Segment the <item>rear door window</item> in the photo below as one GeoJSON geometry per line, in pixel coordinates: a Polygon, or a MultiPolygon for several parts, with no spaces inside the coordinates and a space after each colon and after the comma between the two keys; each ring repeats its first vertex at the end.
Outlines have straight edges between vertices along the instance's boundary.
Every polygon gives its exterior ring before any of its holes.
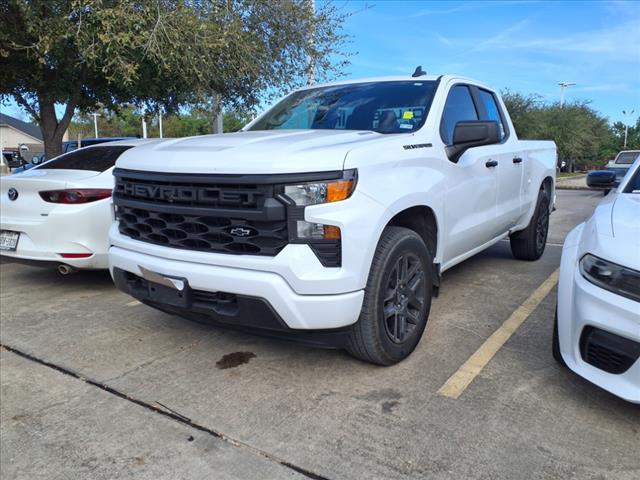
{"type": "Polygon", "coordinates": [[[486,90],[478,89],[479,98],[485,111],[482,120],[496,121],[499,126],[500,135],[501,140],[505,138],[506,131],[498,105],[494,94],[486,90]]]}
{"type": "Polygon", "coordinates": [[[456,124],[461,121],[468,121],[479,120],[479,118],[468,86],[464,85],[456,85],[449,92],[444,109],[441,126],[441,135],[443,142],[447,145],[451,145],[453,140],[453,135],[456,124]]]}
{"type": "Polygon", "coordinates": [[[60,156],[36,168],[41,169],[55,169],[82,170],[103,172],[114,166],[119,156],[124,152],[133,146],[111,146],[97,147],[82,148],[60,156]]]}

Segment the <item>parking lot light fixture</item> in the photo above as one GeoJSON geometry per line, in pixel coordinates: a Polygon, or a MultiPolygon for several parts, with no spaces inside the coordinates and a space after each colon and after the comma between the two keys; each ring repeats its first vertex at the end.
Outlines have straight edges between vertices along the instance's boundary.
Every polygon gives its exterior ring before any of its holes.
{"type": "Polygon", "coordinates": [[[564,100],[565,88],[576,85],[576,83],[572,82],[561,82],[559,83],[560,87],[560,108],[563,108],[564,104],[564,100]]]}
{"type": "Polygon", "coordinates": [[[91,115],[93,116],[94,122],[94,130],[95,138],[99,138],[98,131],[98,126],[97,117],[102,116],[98,113],[92,113],[91,115]]]}

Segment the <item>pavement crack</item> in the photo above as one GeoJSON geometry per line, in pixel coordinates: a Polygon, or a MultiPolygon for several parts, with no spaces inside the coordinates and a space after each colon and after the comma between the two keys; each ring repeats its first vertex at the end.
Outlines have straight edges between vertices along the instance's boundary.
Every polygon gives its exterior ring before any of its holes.
{"type": "Polygon", "coordinates": [[[176,354],[177,352],[173,351],[166,354],[149,360],[139,364],[129,369],[118,375],[102,380],[101,384],[105,384],[109,382],[112,382],[123,379],[125,377],[137,371],[155,363],[163,360],[176,354]]]}
{"type": "Polygon", "coordinates": [[[154,413],[161,415],[226,442],[238,448],[243,448],[254,454],[267,459],[313,480],[331,480],[331,479],[289,462],[256,447],[195,422],[173,410],[166,407],[156,401],[163,409],[122,392],[103,383],[83,376],[73,371],[5,344],[0,343],[0,349],[4,349],[26,359],[57,371],[100,389],[112,395],[142,407],[154,413]]]}

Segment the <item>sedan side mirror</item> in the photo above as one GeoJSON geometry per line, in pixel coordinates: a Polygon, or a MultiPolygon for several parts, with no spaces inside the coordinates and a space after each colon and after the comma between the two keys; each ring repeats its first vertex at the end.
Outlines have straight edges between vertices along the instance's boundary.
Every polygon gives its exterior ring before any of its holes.
{"type": "Polygon", "coordinates": [[[456,124],[453,135],[453,144],[446,147],[447,155],[452,162],[457,162],[461,155],[469,148],[499,143],[501,139],[500,135],[499,124],[495,121],[463,121],[456,124]]]}
{"type": "Polygon", "coordinates": [[[608,171],[593,171],[588,173],[587,178],[587,184],[590,188],[595,189],[600,189],[609,190],[617,187],[619,182],[616,181],[616,173],[612,171],[608,171]]]}

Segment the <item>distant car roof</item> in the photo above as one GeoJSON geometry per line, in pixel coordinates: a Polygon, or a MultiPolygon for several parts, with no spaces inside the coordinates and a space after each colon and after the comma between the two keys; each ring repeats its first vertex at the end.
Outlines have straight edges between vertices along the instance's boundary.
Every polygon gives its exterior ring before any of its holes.
{"type": "MultiPolygon", "coordinates": [[[[144,144],[148,143],[157,142],[169,139],[149,138],[132,138],[122,137],[122,139],[93,144],[82,148],[104,147],[109,146],[135,146],[144,144]],[[108,145],[105,144],[108,143],[108,145]]],[[[90,140],[89,138],[84,140],[90,140]]]]}
{"type": "Polygon", "coordinates": [[[98,137],[96,138],[82,138],[81,141],[84,142],[109,142],[123,140],[133,139],[137,139],[140,137],[98,137]]]}

